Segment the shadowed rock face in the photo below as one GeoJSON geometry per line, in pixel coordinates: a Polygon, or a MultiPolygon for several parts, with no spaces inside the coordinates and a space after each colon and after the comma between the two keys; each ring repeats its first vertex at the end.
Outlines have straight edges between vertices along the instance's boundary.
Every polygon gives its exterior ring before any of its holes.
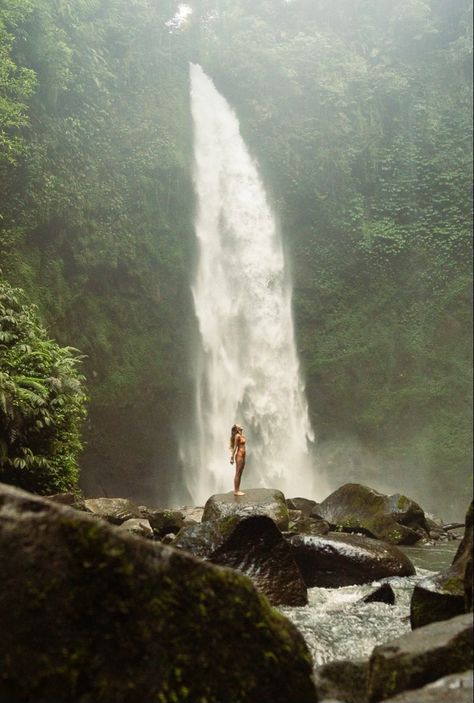
{"type": "Polygon", "coordinates": [[[446,621],[430,624],[389,642],[374,649],[370,658],[369,671],[369,703],[376,703],[404,691],[419,688],[443,676],[465,671],[472,667],[473,645],[473,630],[472,615],[465,614],[446,621]]]}
{"type": "Polygon", "coordinates": [[[273,520],[279,529],[283,531],[288,530],[289,517],[284,495],[281,491],[273,489],[247,489],[244,496],[234,496],[232,492],[224,494],[216,494],[210,497],[206,503],[202,518],[203,522],[220,518],[226,518],[235,515],[245,517],[265,515],[273,520]]]}
{"type": "Polygon", "coordinates": [[[324,700],[328,699],[340,701],[344,701],[344,703],[367,703],[367,690],[368,670],[369,664],[368,660],[357,660],[353,661],[345,660],[337,660],[335,661],[326,663],[315,670],[315,681],[318,695],[320,700],[324,700]]]}
{"type": "Polygon", "coordinates": [[[317,510],[318,514],[332,525],[346,531],[359,531],[375,538],[383,540],[393,544],[412,544],[421,538],[427,536],[425,516],[424,512],[418,504],[405,496],[398,494],[387,496],[360,484],[345,484],[334,492],[318,505],[317,510]]]}
{"type": "Polygon", "coordinates": [[[407,691],[398,695],[394,698],[386,699],[385,703],[472,703],[473,697],[473,678],[472,671],[467,671],[460,674],[454,674],[440,679],[419,689],[407,691]]]}
{"type": "Polygon", "coordinates": [[[389,583],[384,583],[372,592],[361,599],[361,602],[366,603],[381,602],[390,605],[395,605],[395,594],[392,588],[389,583]]]}
{"type": "Polygon", "coordinates": [[[243,517],[236,515],[230,517],[206,522],[182,530],[174,541],[173,546],[186,550],[195,556],[206,559],[216,564],[233,568],[249,576],[258,590],[265,594],[273,605],[291,605],[298,606],[307,604],[307,589],[298,567],[292,555],[291,550],[273,521],[265,516],[243,517]]]}
{"type": "Polygon", "coordinates": [[[177,550],[131,536],[90,516],[0,484],[0,550],[2,585],[0,593],[0,621],[3,627],[0,642],[0,700],[10,703],[29,701],[37,703],[151,703],[176,700],[255,703],[315,703],[316,697],[311,677],[311,659],[302,638],[292,624],[268,606],[268,601],[256,592],[250,580],[232,570],[203,563],[177,550]]]}
{"type": "Polygon", "coordinates": [[[397,547],[363,536],[333,533],[322,536],[295,535],[286,537],[307,586],[334,587],[361,584],[389,576],[407,576],[415,574],[415,570],[410,560],[397,547]]]}
{"type": "Polygon", "coordinates": [[[460,544],[450,567],[444,571],[421,580],[415,587],[411,598],[410,611],[411,624],[413,629],[438,621],[445,620],[468,611],[472,610],[472,563],[473,533],[472,502],[466,517],[464,538],[460,544]]]}

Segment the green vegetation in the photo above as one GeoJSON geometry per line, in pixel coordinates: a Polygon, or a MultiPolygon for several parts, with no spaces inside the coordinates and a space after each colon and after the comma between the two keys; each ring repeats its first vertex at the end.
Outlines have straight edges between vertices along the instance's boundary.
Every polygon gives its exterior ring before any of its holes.
{"type": "Polygon", "coordinates": [[[313,423],[321,446],[356,446],[375,459],[371,477],[365,462],[348,477],[349,449],[330,472],[334,487],[348,479],[368,482],[382,474],[396,489],[410,494],[416,484],[429,487],[446,516],[447,485],[452,502],[463,505],[471,464],[471,301],[472,3],[468,0],[261,0],[194,0],[192,20],[173,32],[166,24],[180,4],[171,0],[4,0],[0,12],[0,257],[6,278],[35,300],[52,336],[87,355],[84,367],[91,389],[91,414],[83,463],[90,490],[125,494],[164,502],[181,480],[177,465],[177,427],[191,405],[187,350],[195,328],[189,284],[193,255],[192,132],[189,111],[188,61],[199,61],[238,112],[244,137],[259,162],[285,237],[293,273],[296,331],[313,423]]]}
{"type": "Polygon", "coordinates": [[[0,280],[0,481],[13,484],[31,491],[47,494],[76,488],[78,476],[77,459],[82,447],[80,432],[85,413],[85,397],[82,385],[83,379],[77,369],[79,358],[73,349],[60,347],[48,338],[45,331],[38,322],[36,308],[24,304],[21,293],[0,280]]]}

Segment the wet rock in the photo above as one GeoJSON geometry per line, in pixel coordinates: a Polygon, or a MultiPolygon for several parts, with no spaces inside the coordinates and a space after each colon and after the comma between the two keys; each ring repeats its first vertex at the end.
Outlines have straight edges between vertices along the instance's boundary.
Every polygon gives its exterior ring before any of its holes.
{"type": "Polygon", "coordinates": [[[185,526],[175,537],[172,544],[176,548],[184,550],[198,558],[207,560],[211,558],[214,553],[225,541],[228,535],[239,522],[239,516],[233,516],[229,518],[226,518],[185,526]]]}
{"type": "Polygon", "coordinates": [[[466,612],[472,612],[473,608],[473,540],[473,502],[471,501],[465,520],[465,530],[463,538],[459,546],[453,561],[453,567],[455,566],[460,572],[464,574],[464,586],[465,608],[466,612]]]}
{"type": "Polygon", "coordinates": [[[304,515],[309,516],[313,510],[317,507],[316,501],[304,498],[297,497],[295,498],[285,500],[289,510],[296,510],[301,511],[304,515]]]}
{"type": "Polygon", "coordinates": [[[288,510],[283,493],[275,489],[247,489],[244,496],[234,496],[232,492],[224,494],[217,494],[210,497],[206,503],[202,518],[203,522],[220,518],[225,518],[235,515],[246,517],[258,515],[263,515],[272,519],[280,530],[287,530],[289,522],[288,510]]]}
{"type": "Polygon", "coordinates": [[[296,510],[289,510],[289,531],[302,534],[317,535],[322,535],[327,534],[330,530],[329,524],[321,518],[307,516],[302,511],[296,510]]]}
{"type": "Polygon", "coordinates": [[[0,663],[0,700],[10,703],[33,701],[37,703],[77,703],[86,701],[132,703],[159,701],[238,701],[242,703],[316,703],[310,655],[300,633],[255,590],[250,580],[233,570],[215,567],[159,543],[140,540],[88,515],[6,486],[0,486],[0,556],[2,565],[0,663]]]}
{"type": "Polygon", "coordinates": [[[395,594],[392,588],[389,583],[384,583],[368,595],[361,599],[361,602],[366,603],[381,602],[390,605],[395,605],[395,594]]]}
{"type": "Polygon", "coordinates": [[[62,493],[45,496],[48,500],[50,500],[60,505],[68,506],[78,510],[86,511],[84,499],[79,495],[73,492],[66,492],[62,493]]]}
{"type": "Polygon", "coordinates": [[[451,675],[440,679],[419,689],[407,691],[393,698],[388,699],[383,703],[472,703],[473,697],[473,671],[467,671],[463,673],[451,675]]]}
{"type": "Polygon", "coordinates": [[[227,518],[205,522],[183,529],[172,543],[174,547],[186,550],[195,556],[219,565],[233,568],[249,576],[258,590],[265,594],[273,605],[289,605],[298,606],[307,604],[307,589],[290,548],[272,519],[265,516],[245,517],[234,515],[227,518]]]}
{"type": "Polygon", "coordinates": [[[418,628],[433,622],[449,619],[465,612],[464,584],[463,579],[456,569],[451,568],[443,572],[424,578],[415,585],[410,604],[410,620],[412,629],[418,628]]]}
{"type": "Polygon", "coordinates": [[[174,533],[170,533],[168,534],[163,536],[160,541],[161,541],[162,544],[173,544],[171,543],[175,540],[176,536],[174,533]]]}
{"type": "Polygon", "coordinates": [[[429,538],[436,541],[439,540],[447,540],[449,537],[448,533],[445,529],[441,520],[439,519],[434,519],[426,514],[425,516],[426,528],[428,532],[429,538]]]}
{"type": "Polygon", "coordinates": [[[367,703],[367,694],[368,672],[369,663],[368,660],[338,660],[322,665],[315,670],[315,683],[318,696],[325,701],[328,699],[345,701],[343,703],[367,703]]]}
{"type": "Polygon", "coordinates": [[[437,574],[427,577],[416,584],[412,595],[410,607],[410,621],[413,629],[438,621],[445,620],[468,611],[472,609],[472,559],[473,537],[472,508],[472,502],[466,517],[464,537],[460,544],[450,567],[446,570],[437,574]]]}
{"type": "Polygon", "coordinates": [[[96,498],[94,499],[86,499],[84,502],[86,511],[113,524],[119,525],[128,520],[142,517],[138,506],[130,500],[121,498],[96,498]]]}
{"type": "Polygon", "coordinates": [[[188,525],[197,524],[201,522],[204,510],[204,506],[183,506],[177,509],[183,516],[184,522],[184,526],[188,525]]]}
{"type": "Polygon", "coordinates": [[[156,539],[160,539],[165,535],[169,533],[177,534],[184,525],[184,516],[181,511],[169,510],[162,510],[158,509],[154,510],[140,505],[140,510],[141,514],[150,524],[156,539]]]}
{"type": "Polygon", "coordinates": [[[335,533],[330,533],[323,536],[294,535],[286,537],[307,586],[336,587],[367,583],[391,576],[407,576],[415,574],[415,570],[409,558],[395,546],[364,536],[335,533]]]}
{"type": "Polygon", "coordinates": [[[393,544],[412,544],[422,538],[427,536],[426,524],[424,512],[419,505],[409,498],[399,494],[388,496],[360,484],[345,484],[325,499],[318,507],[318,514],[333,526],[341,530],[351,532],[357,531],[393,544]]]}
{"type": "Polygon", "coordinates": [[[407,690],[420,688],[440,677],[465,671],[472,666],[473,644],[473,629],[472,616],[468,613],[449,620],[430,624],[375,648],[370,658],[369,673],[369,703],[375,703],[407,690]]]}
{"type": "Polygon", "coordinates": [[[131,533],[132,534],[149,539],[154,539],[154,533],[149,521],[142,518],[132,518],[134,519],[127,520],[118,527],[118,530],[131,533]]]}

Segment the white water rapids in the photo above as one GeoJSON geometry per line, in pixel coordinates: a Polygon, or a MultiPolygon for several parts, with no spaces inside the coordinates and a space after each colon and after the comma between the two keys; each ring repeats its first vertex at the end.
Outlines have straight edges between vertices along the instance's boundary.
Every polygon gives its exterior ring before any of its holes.
{"type": "Polygon", "coordinates": [[[302,496],[313,498],[313,469],[308,448],[313,439],[295,345],[291,305],[291,288],[281,238],[256,166],[240,134],[238,118],[199,65],[191,65],[191,103],[194,126],[194,180],[197,197],[197,209],[195,227],[198,246],[198,260],[192,290],[201,341],[195,355],[196,400],[195,432],[189,433],[183,454],[189,491],[196,505],[200,504],[212,494],[232,490],[233,470],[229,463],[229,437],[232,424],[242,424],[247,440],[247,463],[241,487],[268,487],[281,489],[287,497],[302,496]]]}

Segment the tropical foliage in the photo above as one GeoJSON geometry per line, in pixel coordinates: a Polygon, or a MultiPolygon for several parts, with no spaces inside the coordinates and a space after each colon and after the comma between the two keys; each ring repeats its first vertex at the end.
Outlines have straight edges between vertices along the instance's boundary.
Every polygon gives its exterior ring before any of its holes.
{"type": "Polygon", "coordinates": [[[83,377],[78,371],[79,357],[74,349],[60,347],[48,338],[44,329],[38,322],[37,312],[33,306],[25,304],[22,293],[0,280],[0,481],[13,484],[35,492],[45,494],[76,488],[78,479],[77,459],[82,448],[81,427],[85,414],[85,397],[83,387],[83,377]]]}

